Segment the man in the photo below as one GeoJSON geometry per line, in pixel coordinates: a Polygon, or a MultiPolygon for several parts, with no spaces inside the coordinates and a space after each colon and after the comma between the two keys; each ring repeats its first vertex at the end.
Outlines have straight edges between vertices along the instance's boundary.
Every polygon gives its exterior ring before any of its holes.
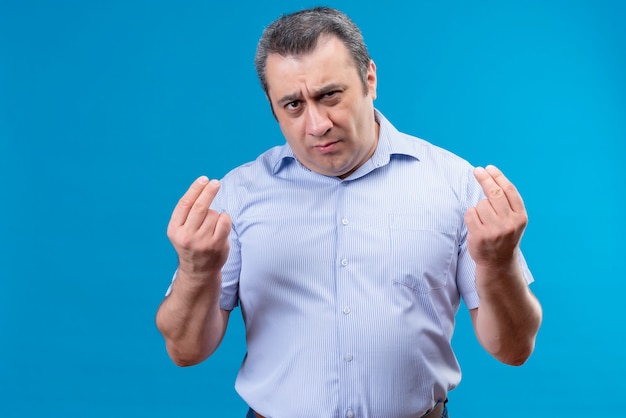
{"type": "Polygon", "coordinates": [[[166,341],[167,351],[176,364],[186,366],[200,363],[216,350],[224,335],[231,310],[240,304],[246,328],[247,354],[237,379],[236,390],[251,407],[248,417],[447,417],[447,393],[460,382],[460,370],[450,345],[461,296],[469,307],[477,338],[487,351],[504,363],[520,366],[531,354],[541,319],[541,308],[527,286],[533,280],[518,246],[528,219],[520,195],[502,173],[493,166],[473,169],[467,162],[420,139],[400,133],[373,107],[377,86],[376,68],[367,51],[359,30],[347,16],[331,8],[314,8],[283,16],[266,28],[257,48],[256,67],[262,86],[288,144],[268,150],[253,162],[233,170],[221,181],[197,178],[174,209],[167,233],[180,259],[176,276],[157,314],[157,324],[166,341]]]}

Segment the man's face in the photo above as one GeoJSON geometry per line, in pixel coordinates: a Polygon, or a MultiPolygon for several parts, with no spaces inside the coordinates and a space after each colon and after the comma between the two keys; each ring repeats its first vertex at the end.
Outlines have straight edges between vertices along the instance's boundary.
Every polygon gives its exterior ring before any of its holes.
{"type": "Polygon", "coordinates": [[[376,74],[374,62],[370,63],[367,78],[368,89],[365,93],[355,64],[344,44],[336,37],[324,36],[319,39],[317,47],[311,53],[296,57],[285,57],[278,54],[269,54],[266,64],[266,75],[269,99],[283,134],[298,160],[306,167],[320,174],[345,178],[370,158],[374,151],[378,140],[378,126],[374,119],[373,101],[376,96],[376,74]]]}

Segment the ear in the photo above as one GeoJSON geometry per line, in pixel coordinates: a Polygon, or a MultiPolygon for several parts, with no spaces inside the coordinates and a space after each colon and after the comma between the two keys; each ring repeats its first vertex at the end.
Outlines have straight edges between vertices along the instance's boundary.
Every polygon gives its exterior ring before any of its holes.
{"type": "Polygon", "coordinates": [[[377,78],[376,73],[376,66],[373,60],[371,60],[369,66],[367,74],[367,79],[366,79],[368,87],[368,92],[372,98],[372,101],[376,99],[377,78]]]}

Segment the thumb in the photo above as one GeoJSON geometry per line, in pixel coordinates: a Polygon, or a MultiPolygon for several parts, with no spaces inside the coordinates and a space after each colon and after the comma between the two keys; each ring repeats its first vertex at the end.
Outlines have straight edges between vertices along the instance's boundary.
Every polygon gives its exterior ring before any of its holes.
{"type": "Polygon", "coordinates": [[[225,211],[219,214],[213,234],[215,239],[219,240],[223,240],[227,239],[231,229],[232,222],[230,217],[225,211]]]}

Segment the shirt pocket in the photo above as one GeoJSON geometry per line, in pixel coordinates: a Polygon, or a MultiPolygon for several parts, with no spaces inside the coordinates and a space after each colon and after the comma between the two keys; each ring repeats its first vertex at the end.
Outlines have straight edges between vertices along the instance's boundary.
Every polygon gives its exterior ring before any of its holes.
{"type": "Polygon", "coordinates": [[[439,223],[436,218],[391,214],[390,219],[390,226],[391,252],[390,256],[392,276],[393,281],[413,289],[418,292],[425,293],[445,287],[451,275],[451,266],[457,254],[457,234],[454,227],[447,227],[439,223]]]}

